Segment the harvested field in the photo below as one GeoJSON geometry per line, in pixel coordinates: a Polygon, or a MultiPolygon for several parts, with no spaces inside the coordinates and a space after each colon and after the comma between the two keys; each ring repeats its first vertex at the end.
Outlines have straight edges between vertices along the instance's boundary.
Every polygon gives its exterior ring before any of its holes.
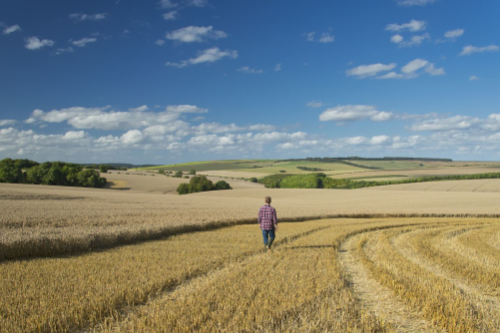
{"type": "MultiPolygon", "coordinates": [[[[500,216],[499,193],[457,192],[432,192],[392,190],[392,187],[354,190],[294,189],[245,189],[199,193],[184,196],[104,189],[70,188],[28,185],[0,184],[0,210],[0,260],[33,257],[38,257],[85,252],[155,239],[186,232],[240,223],[254,223],[257,211],[265,195],[272,196],[280,218],[287,220],[342,216],[346,217],[383,216],[500,216]]],[[[137,176],[149,179],[163,179],[163,177],[137,176]]]]}
{"type": "Polygon", "coordinates": [[[415,191],[438,192],[491,192],[495,193],[500,192],[500,179],[472,179],[467,181],[455,180],[423,183],[401,184],[382,187],[376,188],[379,190],[402,191],[415,191]]]}
{"type": "Polygon", "coordinates": [[[498,247],[500,225],[498,219],[416,218],[373,218],[369,219],[335,219],[281,224],[273,253],[265,253],[258,228],[254,225],[235,226],[212,231],[198,232],[79,256],[4,262],[0,264],[0,301],[2,305],[2,332],[232,332],[497,332],[500,328],[498,281],[500,254],[498,247]]]}

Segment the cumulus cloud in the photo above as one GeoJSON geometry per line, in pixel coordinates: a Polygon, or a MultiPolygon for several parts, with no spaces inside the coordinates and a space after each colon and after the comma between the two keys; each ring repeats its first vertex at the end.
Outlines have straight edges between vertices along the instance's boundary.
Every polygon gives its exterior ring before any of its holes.
{"type": "Polygon", "coordinates": [[[189,65],[194,65],[202,63],[210,63],[215,62],[223,58],[228,57],[235,60],[238,56],[238,52],[234,50],[230,50],[222,51],[217,47],[212,47],[214,48],[207,49],[203,51],[198,52],[198,56],[195,58],[193,58],[179,62],[167,62],[166,65],[173,67],[181,68],[185,67],[189,65]]]}
{"type": "Polygon", "coordinates": [[[319,38],[317,39],[315,38],[316,32],[311,32],[306,34],[305,33],[306,39],[306,40],[311,42],[328,43],[334,42],[335,38],[334,36],[327,32],[321,34],[319,38]]]}
{"type": "Polygon", "coordinates": [[[493,44],[488,46],[482,47],[476,47],[471,45],[464,47],[462,51],[459,55],[462,56],[466,55],[470,55],[474,53],[481,53],[491,51],[498,51],[500,48],[496,45],[493,44]]]}
{"type": "Polygon", "coordinates": [[[52,46],[56,43],[55,42],[51,40],[45,39],[40,40],[38,37],[30,37],[25,39],[25,48],[29,49],[30,50],[36,50],[46,46],[52,46]]]}
{"type": "Polygon", "coordinates": [[[156,45],[161,46],[165,44],[165,41],[161,39],[158,39],[155,43],[156,45]]]}
{"type": "Polygon", "coordinates": [[[389,64],[384,64],[379,63],[375,64],[367,65],[362,65],[352,69],[346,71],[347,76],[356,76],[360,78],[364,78],[377,75],[381,72],[389,71],[395,68],[397,64],[393,63],[389,64]]]}
{"type": "Polygon", "coordinates": [[[309,107],[314,108],[318,108],[323,106],[323,103],[322,102],[313,100],[313,101],[308,102],[307,105],[309,107]]]}
{"type": "Polygon", "coordinates": [[[412,19],[410,22],[402,24],[398,24],[394,23],[392,24],[388,24],[384,30],[389,31],[398,32],[408,30],[406,31],[415,32],[425,30],[427,25],[425,21],[419,21],[412,19]]]}
{"type": "Polygon", "coordinates": [[[469,78],[470,81],[475,81],[480,79],[476,76],[474,75],[469,78]]]}
{"type": "Polygon", "coordinates": [[[402,67],[401,71],[406,74],[412,74],[416,72],[418,70],[428,65],[430,63],[426,60],[422,59],[415,59],[403,67],[402,67]]]}
{"type": "Polygon", "coordinates": [[[14,32],[18,31],[22,30],[21,29],[19,25],[13,25],[6,27],[3,31],[3,35],[8,35],[14,32]]]}
{"type": "Polygon", "coordinates": [[[223,31],[219,31],[213,30],[213,26],[202,27],[192,26],[188,26],[171,32],[167,32],[166,39],[173,40],[186,43],[197,42],[204,42],[208,38],[213,39],[217,39],[226,38],[228,35],[223,31]]]}
{"type": "Polygon", "coordinates": [[[447,38],[451,39],[455,39],[463,35],[465,31],[464,29],[454,29],[456,30],[452,30],[445,32],[444,37],[447,38]]]}
{"type": "Polygon", "coordinates": [[[279,63],[275,66],[274,71],[277,72],[282,70],[282,65],[283,64],[279,63]]]}
{"type": "Polygon", "coordinates": [[[144,106],[134,110],[128,111],[119,111],[109,110],[109,107],[99,108],[93,108],[75,107],[47,112],[38,109],[33,111],[31,117],[24,122],[31,124],[39,122],[54,123],[66,122],[75,128],[80,129],[120,130],[125,130],[146,127],[161,124],[169,124],[177,121],[181,113],[204,113],[209,110],[190,105],[175,105],[173,106],[168,106],[165,111],[156,113],[154,112],[146,112],[144,106]]]}
{"type": "Polygon", "coordinates": [[[404,39],[401,35],[397,34],[391,37],[391,42],[398,44],[402,42],[404,39]]]}
{"type": "Polygon", "coordinates": [[[393,71],[381,76],[378,76],[377,79],[410,79],[418,77],[422,73],[421,69],[432,76],[445,75],[444,68],[436,68],[434,63],[431,63],[427,60],[419,58],[411,61],[401,68],[402,73],[398,73],[393,71]]]}
{"type": "Polygon", "coordinates": [[[16,120],[8,119],[1,120],[0,118],[0,127],[6,126],[10,126],[15,124],[16,122],[16,120]]]}
{"type": "Polygon", "coordinates": [[[175,20],[177,16],[178,11],[170,11],[168,12],[163,14],[163,18],[166,20],[175,20]]]}
{"type": "Polygon", "coordinates": [[[77,21],[95,21],[102,20],[106,19],[107,15],[106,13],[90,14],[78,13],[74,13],[69,15],[70,18],[77,21]]]}
{"type": "Polygon", "coordinates": [[[70,42],[75,46],[80,47],[85,47],[87,44],[92,43],[97,41],[97,39],[95,38],[88,38],[86,37],[79,40],[74,41],[70,42]]]}
{"type": "Polygon", "coordinates": [[[237,71],[250,74],[261,74],[265,72],[261,69],[253,69],[248,66],[246,66],[239,68],[237,71]]]}
{"type": "Polygon", "coordinates": [[[468,129],[474,126],[481,124],[483,122],[479,119],[474,117],[466,116],[455,116],[447,118],[427,120],[413,124],[410,128],[410,130],[415,131],[436,131],[457,130],[461,130],[468,129]]]}
{"type": "Polygon", "coordinates": [[[319,121],[334,121],[338,122],[351,121],[358,121],[366,119],[379,122],[382,121],[387,121],[394,117],[393,116],[392,112],[378,111],[375,106],[365,105],[348,105],[340,106],[339,106],[325,110],[319,117],[319,121]]]}

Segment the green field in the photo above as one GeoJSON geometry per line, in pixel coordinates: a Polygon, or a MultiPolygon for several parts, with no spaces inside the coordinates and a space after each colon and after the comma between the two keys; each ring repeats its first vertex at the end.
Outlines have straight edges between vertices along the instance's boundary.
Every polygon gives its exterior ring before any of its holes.
{"type": "Polygon", "coordinates": [[[224,160],[220,161],[214,161],[194,162],[179,164],[150,167],[137,169],[140,170],[154,170],[163,169],[173,171],[182,171],[187,172],[194,168],[197,172],[210,171],[219,171],[223,170],[232,171],[247,172],[263,174],[275,174],[279,173],[296,174],[304,174],[318,172],[322,172],[329,175],[367,171],[365,169],[340,163],[328,163],[304,161],[290,161],[268,160],[224,160]],[[321,169],[321,171],[313,171],[301,170],[298,167],[303,167],[321,169]]]}

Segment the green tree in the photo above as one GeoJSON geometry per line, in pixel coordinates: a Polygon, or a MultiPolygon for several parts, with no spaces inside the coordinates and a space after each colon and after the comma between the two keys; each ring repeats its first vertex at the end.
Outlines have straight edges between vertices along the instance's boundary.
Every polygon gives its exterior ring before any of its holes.
{"type": "Polygon", "coordinates": [[[108,165],[99,165],[99,171],[102,173],[107,173],[110,168],[110,166],[108,165]]]}
{"type": "Polygon", "coordinates": [[[22,170],[20,167],[16,166],[16,162],[13,160],[9,158],[0,161],[0,182],[14,183],[18,183],[22,182],[24,178],[23,175],[22,170]]]}
{"type": "Polygon", "coordinates": [[[218,190],[223,190],[232,189],[230,185],[225,181],[221,180],[222,181],[218,181],[215,185],[215,189],[218,190]]]}
{"type": "Polygon", "coordinates": [[[180,170],[176,172],[173,176],[173,177],[178,178],[182,178],[183,175],[182,170],[181,172],[180,170]]]}
{"type": "Polygon", "coordinates": [[[179,195],[188,194],[189,192],[189,184],[185,183],[180,183],[177,189],[178,194],[179,192],[179,195]]]}
{"type": "Polygon", "coordinates": [[[189,175],[196,175],[196,170],[195,169],[191,169],[189,173],[189,175]]]}

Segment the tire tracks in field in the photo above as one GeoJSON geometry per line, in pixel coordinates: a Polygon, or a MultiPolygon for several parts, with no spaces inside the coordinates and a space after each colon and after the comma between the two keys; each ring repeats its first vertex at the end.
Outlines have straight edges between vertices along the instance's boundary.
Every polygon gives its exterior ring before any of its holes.
{"type": "MultiPolygon", "coordinates": [[[[373,277],[368,268],[363,265],[361,259],[357,253],[357,244],[366,233],[361,233],[347,238],[347,240],[341,244],[339,254],[339,259],[349,277],[355,294],[363,305],[364,309],[374,313],[378,317],[382,318],[395,326],[398,332],[445,332],[435,328],[430,322],[426,320],[416,311],[408,306],[402,301],[394,295],[392,291],[381,284],[373,277]]],[[[377,232],[369,232],[374,235],[377,232]]]]}
{"type": "MultiPolygon", "coordinates": [[[[178,293],[180,297],[186,297],[197,288],[207,283],[211,283],[235,270],[241,269],[249,265],[255,261],[273,254],[271,253],[266,253],[261,250],[255,252],[244,254],[228,264],[223,264],[207,271],[199,272],[187,277],[181,282],[177,284],[168,286],[166,289],[154,295],[151,295],[146,302],[137,303],[123,308],[115,309],[112,318],[118,323],[122,322],[132,315],[137,314],[144,308],[153,302],[166,298],[173,297],[174,293],[178,293]]],[[[299,239],[310,235],[317,232],[322,232],[335,226],[322,226],[301,233],[296,235],[286,237],[280,240],[273,248],[281,248],[299,239]]],[[[99,332],[102,328],[104,324],[108,321],[109,317],[107,317],[97,323],[88,324],[83,327],[71,329],[70,332],[75,333],[82,333],[99,332]]]]}
{"type": "Polygon", "coordinates": [[[441,266],[432,262],[413,248],[407,238],[413,237],[412,233],[421,231],[423,230],[413,230],[415,231],[400,234],[391,240],[391,243],[396,250],[415,264],[429,271],[435,275],[443,278],[447,280],[469,297],[471,300],[477,304],[482,304],[486,307],[493,313],[497,311],[500,307],[500,298],[485,294],[482,289],[473,285],[465,279],[458,276],[441,267],[441,266]]]}

